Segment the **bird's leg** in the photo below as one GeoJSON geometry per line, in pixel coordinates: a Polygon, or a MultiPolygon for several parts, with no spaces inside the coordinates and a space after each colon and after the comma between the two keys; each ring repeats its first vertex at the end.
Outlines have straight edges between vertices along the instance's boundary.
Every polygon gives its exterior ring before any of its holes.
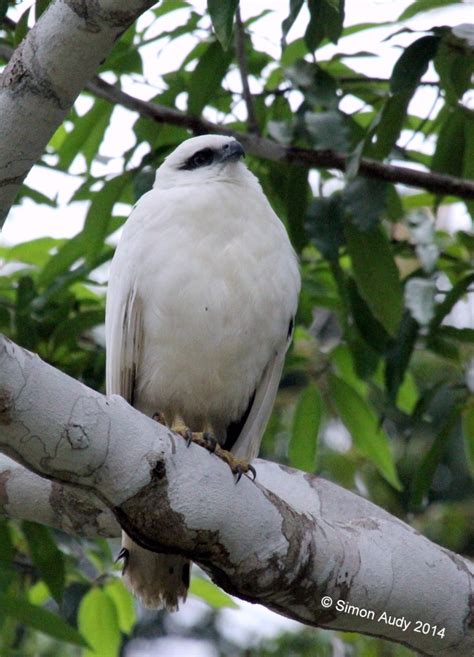
{"type": "Polygon", "coordinates": [[[245,460],[238,458],[228,451],[222,448],[214,436],[209,431],[193,432],[186,425],[182,419],[178,417],[171,426],[171,430],[184,438],[187,442],[188,446],[192,443],[199,445],[217,456],[227,464],[236,476],[236,484],[240,480],[243,474],[250,473],[255,480],[256,474],[256,469],[245,460]]]}
{"type": "Polygon", "coordinates": [[[256,477],[256,469],[246,460],[238,458],[229,451],[224,449],[217,443],[214,453],[230,467],[232,473],[236,475],[236,483],[239,482],[243,474],[250,473],[254,481],[256,477]]]}

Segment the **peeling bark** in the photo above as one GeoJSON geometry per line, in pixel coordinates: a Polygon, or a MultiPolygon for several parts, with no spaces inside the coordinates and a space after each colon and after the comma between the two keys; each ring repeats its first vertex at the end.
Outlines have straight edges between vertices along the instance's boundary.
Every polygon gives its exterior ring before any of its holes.
{"type": "Polygon", "coordinates": [[[116,532],[118,526],[110,521],[110,511],[133,539],[149,549],[180,554],[197,562],[228,592],[310,625],[369,634],[402,643],[427,656],[450,657],[474,654],[474,568],[469,561],[436,545],[404,523],[368,501],[318,477],[257,459],[257,481],[244,476],[237,487],[227,465],[197,445],[187,448],[184,440],[129,406],[120,397],[104,397],[49,366],[5,338],[0,338],[0,450],[26,467],[16,466],[6,459],[0,462],[0,488],[4,513],[23,518],[29,497],[36,484],[43,492],[34,496],[43,500],[34,519],[83,533],[82,520],[89,517],[88,535],[116,532]],[[22,476],[27,484],[14,487],[15,478],[22,476]],[[107,529],[102,533],[97,527],[106,521],[107,529]],[[332,601],[326,608],[323,602],[328,595],[332,601]],[[444,637],[435,634],[444,627],[444,637]]]}
{"type": "Polygon", "coordinates": [[[54,132],[64,119],[79,93],[111,50],[117,38],[143,12],[155,4],[155,0],[54,0],[14,53],[0,77],[0,202],[0,226],[5,218],[22,182],[33,165],[37,162],[54,132]]]}

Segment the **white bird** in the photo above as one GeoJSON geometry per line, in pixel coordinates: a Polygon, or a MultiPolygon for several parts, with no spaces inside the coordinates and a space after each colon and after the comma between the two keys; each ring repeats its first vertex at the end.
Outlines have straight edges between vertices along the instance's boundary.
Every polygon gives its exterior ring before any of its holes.
{"type": "MultiPolygon", "coordinates": [[[[227,459],[235,473],[248,470],[243,462],[255,459],[277,393],[285,356],[291,337],[300,284],[297,259],[284,227],[272,209],[258,181],[243,163],[244,149],[234,138],[207,134],[187,140],[177,147],[157,170],[154,187],[139,200],[126,223],[111,266],[106,308],[107,394],[118,394],[148,416],[159,416],[170,428],[183,432],[184,426],[195,432],[211,432],[220,445],[236,458],[227,459]]],[[[146,606],[176,609],[180,599],[185,599],[189,580],[189,561],[179,556],[153,553],[135,545],[127,535],[122,536],[125,581],[146,606]]]]}

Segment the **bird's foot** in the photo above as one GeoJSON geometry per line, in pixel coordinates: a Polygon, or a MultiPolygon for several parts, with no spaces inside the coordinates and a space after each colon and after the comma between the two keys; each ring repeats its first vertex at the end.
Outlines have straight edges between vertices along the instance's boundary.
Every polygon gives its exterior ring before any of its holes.
{"type": "Polygon", "coordinates": [[[222,448],[214,437],[208,432],[193,432],[186,426],[177,425],[173,427],[173,431],[184,438],[189,446],[193,443],[199,445],[217,456],[226,463],[231,469],[232,473],[236,475],[236,483],[239,482],[243,474],[251,473],[253,481],[256,477],[256,469],[245,460],[238,458],[228,451],[222,448]]]}
{"type": "Polygon", "coordinates": [[[153,420],[157,422],[166,426],[166,422],[163,414],[159,411],[156,411],[152,417],[153,420]]]}
{"type": "Polygon", "coordinates": [[[239,482],[243,474],[251,474],[254,481],[256,477],[256,470],[248,461],[238,458],[230,452],[217,445],[214,453],[230,467],[232,473],[236,475],[236,483],[239,482]]]}
{"type": "Polygon", "coordinates": [[[115,561],[115,563],[117,563],[123,559],[122,574],[124,576],[127,570],[129,559],[129,550],[126,548],[122,547],[115,561]]]}

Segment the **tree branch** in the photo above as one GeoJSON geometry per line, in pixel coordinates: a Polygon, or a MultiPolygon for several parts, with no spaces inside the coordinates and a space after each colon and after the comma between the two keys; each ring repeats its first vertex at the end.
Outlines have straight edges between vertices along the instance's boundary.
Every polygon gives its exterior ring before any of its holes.
{"type": "MultiPolygon", "coordinates": [[[[115,104],[119,104],[157,122],[183,126],[199,134],[210,132],[235,136],[245,147],[250,154],[273,161],[298,164],[313,168],[330,168],[345,171],[348,155],[329,150],[313,150],[281,145],[269,139],[254,135],[242,133],[227,126],[213,123],[204,119],[187,115],[179,111],[157,104],[137,99],[97,77],[87,85],[87,89],[95,95],[115,104]]],[[[457,196],[467,199],[474,199],[474,182],[448,175],[423,172],[404,167],[387,164],[368,158],[361,158],[359,173],[368,177],[425,189],[435,194],[457,196]]]]}
{"type": "Polygon", "coordinates": [[[48,141],[65,118],[77,96],[111,50],[118,36],[144,11],[155,4],[155,0],[109,0],[105,3],[94,0],[57,0],[51,3],[14,53],[0,78],[0,227],[3,222],[23,180],[40,157],[48,141]]]}
{"type": "MultiPolygon", "coordinates": [[[[251,155],[272,161],[299,164],[312,168],[330,168],[342,171],[346,170],[347,155],[329,150],[313,150],[286,146],[256,135],[242,133],[226,125],[216,124],[203,118],[187,115],[175,109],[134,98],[98,76],[86,84],[86,89],[95,95],[112,103],[121,105],[137,113],[158,123],[182,126],[197,134],[214,133],[235,136],[251,155]]],[[[361,175],[394,183],[402,183],[409,186],[425,189],[433,194],[457,196],[466,199],[474,199],[474,182],[449,175],[418,171],[410,168],[387,164],[367,158],[361,158],[359,171],[361,175]]],[[[11,57],[13,50],[4,44],[0,44],[0,56],[6,59],[11,57]]],[[[1,165],[0,168],[0,224],[1,222],[2,192],[1,165]]],[[[5,205],[3,209],[5,216],[8,209],[5,205]]],[[[0,129],[0,138],[2,133],[2,123],[0,129]]],[[[11,204],[13,196],[7,202],[11,204]]],[[[33,166],[29,160],[28,167],[33,166]]]]}
{"type": "MultiPolygon", "coordinates": [[[[40,476],[82,492],[98,511],[107,506],[134,540],[151,549],[182,554],[198,562],[226,591],[311,625],[370,634],[405,644],[427,656],[448,657],[471,654],[474,648],[473,569],[467,560],[439,547],[375,505],[320,478],[263,461],[256,461],[257,482],[244,477],[237,486],[225,463],[196,445],[187,448],[185,441],[130,407],[120,397],[104,397],[42,362],[39,358],[1,337],[0,344],[0,450],[40,476]],[[416,622],[429,623],[430,633],[416,632],[416,622]],[[434,626],[445,629],[444,639],[432,634],[434,626]],[[332,606],[324,607],[323,596],[331,596],[332,606]],[[389,617],[399,619],[399,627],[389,623],[389,617]]],[[[11,490],[7,481],[8,504],[13,504],[11,490]]]]}
{"type": "Polygon", "coordinates": [[[252,95],[250,89],[248,79],[248,73],[247,60],[245,50],[245,32],[241,17],[240,6],[238,5],[236,10],[235,19],[235,46],[236,58],[240,74],[242,86],[242,93],[245,103],[247,111],[247,121],[249,132],[259,134],[260,130],[255,112],[252,95]]]}
{"type": "Polygon", "coordinates": [[[6,456],[0,453],[0,515],[21,520],[38,522],[71,534],[92,538],[101,537],[110,538],[120,536],[120,527],[111,511],[101,502],[82,490],[42,478],[6,456]]]}

